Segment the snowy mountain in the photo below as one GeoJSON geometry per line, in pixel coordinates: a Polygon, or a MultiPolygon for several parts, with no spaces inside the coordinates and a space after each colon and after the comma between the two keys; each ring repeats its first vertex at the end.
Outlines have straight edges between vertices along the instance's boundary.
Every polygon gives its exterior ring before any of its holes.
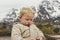
{"type": "Polygon", "coordinates": [[[15,23],[14,22],[17,18],[17,13],[15,12],[19,10],[12,8],[12,10],[10,10],[8,14],[7,13],[5,18],[3,18],[3,22],[7,22],[13,24],[11,23],[15,23]]]}
{"type": "Polygon", "coordinates": [[[46,22],[60,22],[60,2],[57,0],[44,0],[44,2],[43,0],[37,9],[38,10],[37,13],[38,15],[36,19],[35,20],[35,21],[46,22]]]}

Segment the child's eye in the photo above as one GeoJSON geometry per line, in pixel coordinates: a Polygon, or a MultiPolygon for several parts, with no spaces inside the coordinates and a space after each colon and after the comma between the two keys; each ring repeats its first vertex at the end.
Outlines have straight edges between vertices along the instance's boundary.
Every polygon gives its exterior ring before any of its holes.
{"type": "Polygon", "coordinates": [[[31,20],[32,22],[32,19],[31,20]]]}
{"type": "Polygon", "coordinates": [[[28,20],[32,21],[32,19],[26,19],[28,22],[28,20]]]}

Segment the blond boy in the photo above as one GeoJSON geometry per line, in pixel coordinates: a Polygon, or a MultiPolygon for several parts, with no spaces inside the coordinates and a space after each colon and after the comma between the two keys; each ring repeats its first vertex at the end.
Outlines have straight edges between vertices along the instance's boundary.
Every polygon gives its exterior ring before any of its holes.
{"type": "Polygon", "coordinates": [[[42,32],[38,29],[34,23],[32,22],[35,15],[35,12],[30,8],[25,7],[21,9],[19,17],[18,17],[20,21],[19,23],[13,25],[11,37],[11,40],[44,40],[44,36],[42,32]]]}

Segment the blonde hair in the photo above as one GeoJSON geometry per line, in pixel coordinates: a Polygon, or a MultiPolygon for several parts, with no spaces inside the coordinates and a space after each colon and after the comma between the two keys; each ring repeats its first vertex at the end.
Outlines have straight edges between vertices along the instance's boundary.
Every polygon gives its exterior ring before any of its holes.
{"type": "Polygon", "coordinates": [[[31,13],[34,15],[35,15],[35,11],[34,13],[33,9],[27,7],[23,7],[20,12],[19,15],[21,18],[24,14],[31,13]]]}

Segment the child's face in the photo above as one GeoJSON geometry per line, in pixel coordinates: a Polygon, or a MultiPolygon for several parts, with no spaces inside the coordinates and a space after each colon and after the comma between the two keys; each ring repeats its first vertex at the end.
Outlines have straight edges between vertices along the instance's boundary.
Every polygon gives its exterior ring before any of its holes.
{"type": "Polygon", "coordinates": [[[25,14],[20,18],[20,20],[23,25],[28,26],[32,24],[34,22],[32,22],[34,15],[32,14],[27,14],[29,13],[25,14]]]}

